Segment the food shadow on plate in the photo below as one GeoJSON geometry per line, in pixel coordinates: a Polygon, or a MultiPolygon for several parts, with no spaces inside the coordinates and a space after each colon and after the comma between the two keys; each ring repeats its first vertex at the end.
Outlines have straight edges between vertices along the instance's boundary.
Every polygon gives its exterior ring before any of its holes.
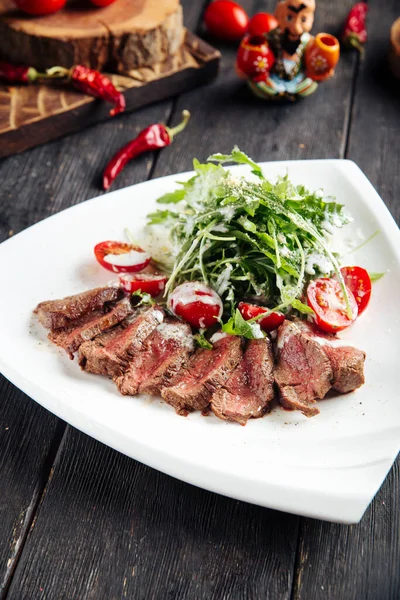
{"type": "Polygon", "coordinates": [[[82,285],[85,289],[89,289],[106,285],[118,283],[118,275],[105,270],[98,264],[93,260],[82,261],[75,270],[74,276],[74,280],[78,281],[80,286],[78,291],[82,292],[82,285]]]}

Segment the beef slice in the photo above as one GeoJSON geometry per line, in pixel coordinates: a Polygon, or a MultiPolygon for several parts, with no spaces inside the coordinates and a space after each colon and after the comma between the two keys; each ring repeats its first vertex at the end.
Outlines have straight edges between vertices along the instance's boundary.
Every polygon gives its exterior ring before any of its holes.
{"type": "Polygon", "coordinates": [[[177,412],[183,414],[187,411],[202,410],[207,407],[214,392],[224,384],[241,359],[242,355],[240,338],[235,336],[228,336],[219,340],[214,344],[213,349],[198,349],[191,358],[187,368],[178,380],[172,386],[161,389],[161,394],[164,400],[173,406],[177,412]]]}

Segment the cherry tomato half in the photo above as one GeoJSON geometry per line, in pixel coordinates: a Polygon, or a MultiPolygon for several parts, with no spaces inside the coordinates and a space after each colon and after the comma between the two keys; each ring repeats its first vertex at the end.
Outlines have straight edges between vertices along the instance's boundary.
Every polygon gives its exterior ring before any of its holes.
{"type": "Polygon", "coordinates": [[[140,271],[146,267],[150,262],[151,258],[144,250],[137,246],[126,243],[111,241],[105,241],[96,245],[94,249],[95,256],[98,262],[106,269],[117,273],[136,272],[140,271]]]}
{"type": "Polygon", "coordinates": [[[90,2],[94,5],[98,7],[104,7],[109,5],[116,1],[117,0],[90,0],[90,2]]]}
{"type": "Polygon", "coordinates": [[[216,0],[207,6],[204,16],[204,22],[210,34],[221,39],[233,41],[238,40],[245,34],[249,19],[248,15],[242,7],[236,3],[230,0],[216,0]]]}
{"type": "Polygon", "coordinates": [[[217,319],[222,316],[223,307],[221,299],[213,289],[201,282],[186,282],[176,287],[168,298],[168,308],[177,316],[181,318],[195,328],[207,328],[217,323],[217,319]]]}
{"type": "MultiPolygon", "coordinates": [[[[265,332],[270,332],[278,328],[282,324],[285,319],[285,315],[279,312],[273,312],[264,318],[256,321],[265,332]]],[[[240,302],[238,306],[240,312],[242,316],[245,320],[249,320],[262,314],[268,313],[269,309],[265,307],[260,306],[251,304],[244,302],[240,302]]]]}
{"type": "Polygon", "coordinates": [[[157,296],[163,292],[167,281],[167,277],[162,275],[155,275],[147,273],[140,273],[136,274],[124,274],[120,276],[120,282],[123,289],[128,293],[132,293],[139,290],[143,293],[146,293],[153,297],[157,296]]]}
{"type": "Polygon", "coordinates": [[[15,0],[15,3],[19,9],[30,15],[41,16],[53,13],[59,10],[65,6],[67,0],[15,0]]]}
{"type": "Polygon", "coordinates": [[[371,298],[372,288],[371,280],[367,271],[361,267],[355,266],[348,266],[341,269],[341,273],[344,279],[347,288],[352,291],[358,306],[358,315],[360,315],[366,308],[371,298]]]}
{"type": "Polygon", "coordinates": [[[249,21],[247,29],[247,33],[251,36],[261,36],[266,33],[278,27],[278,22],[274,15],[267,13],[260,12],[254,15],[249,21]]]}
{"type": "Polygon", "coordinates": [[[307,289],[307,298],[309,306],[315,311],[315,322],[320,329],[328,333],[336,333],[350,326],[356,320],[358,313],[357,303],[351,290],[347,289],[352,315],[351,319],[348,315],[346,304],[341,286],[337,280],[329,278],[321,278],[311,282],[307,289]]]}

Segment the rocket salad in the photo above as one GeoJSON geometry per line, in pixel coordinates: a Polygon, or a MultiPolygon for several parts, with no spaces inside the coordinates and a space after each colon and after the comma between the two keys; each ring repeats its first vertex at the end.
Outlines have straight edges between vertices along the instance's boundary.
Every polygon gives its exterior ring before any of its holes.
{"type": "Polygon", "coordinates": [[[173,249],[173,265],[164,248],[157,258],[148,246],[147,252],[137,245],[109,241],[98,244],[95,249],[96,259],[106,268],[121,273],[121,283],[125,291],[163,297],[169,311],[196,328],[204,330],[219,322],[224,333],[251,338],[259,338],[279,327],[287,316],[310,316],[324,332],[335,333],[349,326],[365,310],[371,295],[371,278],[366,270],[357,266],[340,267],[337,254],[330,249],[329,239],[339,229],[351,221],[343,206],[330,198],[324,198],[321,191],[311,192],[303,186],[291,184],[287,175],[272,183],[265,178],[259,166],[236,146],[230,155],[213,154],[204,165],[194,160],[195,175],[174,191],[158,199],[159,209],[148,215],[148,225],[162,225],[169,233],[173,249]],[[236,176],[221,166],[227,162],[251,166],[252,177],[236,176]],[[151,253],[162,272],[158,272],[150,265],[151,253]],[[140,273],[148,265],[151,272],[140,273]]]}
{"type": "Polygon", "coordinates": [[[231,334],[254,325],[246,336],[252,337],[260,335],[258,320],[265,319],[265,313],[254,314],[251,322],[246,323],[250,311],[240,311],[237,306],[244,300],[261,304],[272,312],[287,313],[293,311],[307,315],[315,315],[304,294],[311,279],[334,276],[339,285],[341,300],[349,323],[355,318],[353,293],[346,287],[336,255],[328,248],[326,237],[351,221],[344,211],[344,207],[330,198],[325,199],[320,192],[311,192],[303,186],[293,185],[286,175],[273,184],[265,178],[260,168],[252,159],[235,147],[230,155],[213,154],[204,165],[194,160],[195,175],[176,190],[161,197],[157,202],[163,207],[147,216],[149,224],[163,224],[169,228],[173,244],[178,249],[165,291],[167,296],[179,285],[185,282],[199,281],[209,286],[222,298],[225,318],[232,318],[222,327],[231,334]],[[220,165],[227,162],[250,165],[254,178],[234,176],[220,165]]]}

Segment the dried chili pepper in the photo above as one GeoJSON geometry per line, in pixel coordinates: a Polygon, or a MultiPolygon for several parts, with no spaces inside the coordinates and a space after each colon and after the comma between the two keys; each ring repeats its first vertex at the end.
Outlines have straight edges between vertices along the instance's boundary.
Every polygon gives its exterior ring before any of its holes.
{"type": "Polygon", "coordinates": [[[346,20],[342,37],[342,41],[344,44],[355,48],[362,53],[364,52],[364,46],[367,40],[366,18],[368,11],[368,6],[366,2],[357,2],[350,11],[346,20]]]}
{"type": "Polygon", "coordinates": [[[173,128],[169,128],[163,124],[154,124],[141,131],[138,136],[123,147],[117,152],[107,165],[104,171],[103,178],[103,186],[106,191],[118,175],[129,161],[141,154],[145,152],[160,149],[170,145],[174,137],[185,128],[190,118],[190,114],[186,109],[182,113],[182,122],[173,128]]]}
{"type": "Polygon", "coordinates": [[[10,83],[16,82],[29,83],[34,81],[40,77],[46,77],[46,74],[40,73],[32,67],[28,66],[16,66],[12,64],[2,61],[0,61],[0,80],[10,83]]]}
{"type": "Polygon", "coordinates": [[[97,71],[82,65],[76,65],[69,69],[61,67],[53,67],[45,72],[50,76],[66,77],[76,89],[88,95],[102,99],[110,103],[114,104],[114,108],[110,111],[110,115],[113,116],[124,111],[125,107],[125,99],[122,93],[116,89],[114,85],[108,77],[97,71]]]}

